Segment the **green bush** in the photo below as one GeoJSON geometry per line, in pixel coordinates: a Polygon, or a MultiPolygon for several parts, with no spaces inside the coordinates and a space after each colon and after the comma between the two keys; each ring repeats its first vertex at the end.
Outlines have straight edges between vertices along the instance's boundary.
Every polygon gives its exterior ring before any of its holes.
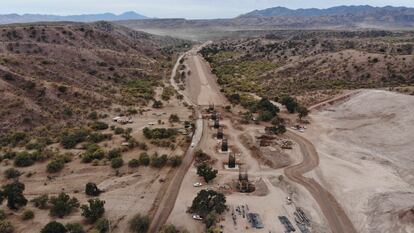
{"type": "Polygon", "coordinates": [[[123,163],[123,159],[119,157],[117,157],[112,159],[111,160],[111,167],[115,169],[122,167],[124,162],[123,163]]]}
{"type": "Polygon", "coordinates": [[[14,232],[14,228],[11,223],[10,221],[4,220],[0,220],[0,232],[3,233],[12,233],[14,232]]]}
{"type": "Polygon", "coordinates": [[[204,178],[205,182],[207,182],[207,183],[212,180],[216,177],[218,172],[217,170],[213,170],[213,168],[205,163],[203,163],[197,167],[197,175],[198,175],[204,178]]]}
{"type": "Polygon", "coordinates": [[[124,129],[120,127],[116,127],[114,130],[114,133],[117,135],[122,134],[126,131],[124,129]]]}
{"type": "Polygon", "coordinates": [[[169,160],[170,165],[173,167],[178,167],[182,162],[182,157],[180,156],[172,156],[169,160]]]}
{"type": "Polygon", "coordinates": [[[49,222],[41,231],[41,233],[66,233],[67,231],[67,230],[63,224],[55,221],[51,221],[53,222],[49,222]]]}
{"type": "Polygon", "coordinates": [[[133,115],[137,114],[139,112],[134,108],[128,108],[127,110],[128,114],[133,115]]]}
{"type": "Polygon", "coordinates": [[[147,153],[143,152],[140,155],[139,159],[140,165],[147,166],[149,165],[151,160],[150,159],[149,155],[147,153]]]}
{"type": "Polygon", "coordinates": [[[60,138],[60,142],[65,149],[69,149],[73,148],[79,143],[84,142],[87,138],[89,134],[89,133],[86,129],[80,128],[82,129],[77,129],[69,131],[64,132],[61,136],[60,138]]]}
{"type": "Polygon", "coordinates": [[[86,152],[82,154],[82,162],[87,163],[89,163],[93,161],[94,160],[100,160],[104,158],[105,154],[105,153],[98,145],[94,144],[91,144],[87,146],[86,152]]]}
{"type": "Polygon", "coordinates": [[[149,227],[150,221],[148,216],[143,216],[140,214],[136,214],[129,222],[129,228],[131,232],[136,233],[145,233],[147,232],[149,227]]]}
{"type": "Polygon", "coordinates": [[[162,101],[156,100],[155,100],[152,106],[154,108],[162,108],[163,106],[163,105],[162,101]]]}
{"type": "Polygon", "coordinates": [[[10,168],[6,170],[5,169],[4,175],[5,173],[5,177],[8,179],[11,179],[19,177],[21,174],[22,173],[18,170],[14,168],[10,168]]]}
{"type": "Polygon", "coordinates": [[[83,205],[81,206],[82,212],[82,216],[86,218],[86,220],[90,223],[95,223],[98,219],[102,217],[105,211],[104,205],[106,201],[102,201],[98,199],[91,199],[89,200],[88,201],[89,205],[83,205]]]}
{"type": "Polygon", "coordinates": [[[108,124],[103,122],[97,121],[93,121],[95,122],[91,123],[90,127],[94,130],[105,130],[109,128],[108,124]]]}
{"type": "Polygon", "coordinates": [[[201,190],[194,199],[190,208],[190,211],[199,215],[203,217],[207,216],[210,213],[214,212],[218,214],[219,214],[223,213],[226,209],[226,199],[224,195],[213,190],[201,190]]]}
{"type": "Polygon", "coordinates": [[[97,220],[95,224],[95,229],[99,231],[99,233],[104,233],[108,232],[110,228],[110,224],[108,219],[102,218],[101,218],[97,220]]]}
{"type": "Polygon", "coordinates": [[[59,86],[58,87],[58,91],[62,93],[66,93],[67,89],[67,86],[61,85],[59,86]]]}
{"type": "Polygon", "coordinates": [[[42,151],[38,150],[34,151],[31,155],[32,160],[37,161],[44,161],[49,158],[55,155],[55,152],[52,151],[47,149],[43,149],[42,151]]]}
{"type": "Polygon", "coordinates": [[[169,118],[169,121],[172,122],[179,122],[180,120],[179,116],[176,114],[171,114],[169,118]]]}
{"type": "Polygon", "coordinates": [[[178,229],[173,225],[164,225],[158,233],[184,233],[188,231],[181,231],[178,229]]]}
{"type": "Polygon", "coordinates": [[[25,167],[33,165],[35,162],[31,154],[25,151],[21,152],[20,151],[14,159],[14,165],[18,167],[25,167]]]}
{"type": "Polygon", "coordinates": [[[293,97],[289,96],[284,96],[281,101],[281,102],[287,109],[289,113],[295,113],[299,105],[295,99],[293,97]]]}
{"type": "Polygon", "coordinates": [[[154,95],[155,94],[154,89],[158,84],[157,80],[153,78],[148,77],[144,77],[146,78],[135,79],[132,81],[127,82],[121,90],[121,94],[126,98],[130,100],[135,98],[139,99],[148,100],[152,99],[154,95]]]}
{"type": "Polygon", "coordinates": [[[173,87],[172,86],[168,86],[168,87],[163,88],[163,91],[161,95],[162,100],[166,101],[170,100],[171,96],[173,96],[175,93],[175,91],[173,87]]]}
{"type": "Polygon", "coordinates": [[[68,231],[68,233],[85,233],[85,230],[84,230],[82,225],[79,223],[69,223],[65,225],[65,226],[68,231]]]}
{"type": "Polygon", "coordinates": [[[68,163],[72,161],[73,154],[71,153],[66,153],[62,154],[58,154],[53,157],[54,160],[60,160],[64,163],[68,163]]]}
{"type": "Polygon", "coordinates": [[[42,150],[48,145],[52,144],[53,142],[50,138],[46,137],[40,137],[33,140],[31,141],[25,145],[25,148],[28,150],[42,150]]]}
{"type": "Polygon", "coordinates": [[[20,181],[15,181],[15,182],[7,184],[3,186],[3,190],[1,193],[0,199],[1,201],[3,197],[8,200],[7,201],[7,205],[9,209],[17,210],[19,207],[26,206],[28,200],[24,197],[23,193],[25,189],[25,185],[24,184],[19,182],[20,181]]]}
{"type": "Polygon", "coordinates": [[[45,209],[47,208],[47,204],[49,200],[48,195],[44,194],[45,195],[42,195],[31,200],[31,202],[33,202],[35,207],[39,208],[40,209],[45,209]]]}
{"type": "Polygon", "coordinates": [[[168,160],[168,158],[166,154],[161,155],[163,156],[157,156],[159,155],[155,153],[152,157],[151,155],[151,166],[157,168],[161,168],[165,166],[168,160]]]}
{"type": "Polygon", "coordinates": [[[14,159],[17,155],[17,153],[13,151],[7,151],[9,152],[5,152],[2,157],[4,158],[2,159],[14,159]]]}
{"type": "Polygon", "coordinates": [[[52,160],[52,161],[48,163],[47,168],[47,172],[50,173],[56,173],[60,171],[64,168],[64,161],[60,159],[56,159],[52,160]]]}
{"type": "Polygon", "coordinates": [[[128,164],[129,167],[134,168],[139,167],[140,163],[141,162],[137,159],[133,159],[129,161],[128,164]]]}
{"type": "Polygon", "coordinates": [[[50,205],[51,203],[50,215],[62,218],[67,215],[68,215],[75,209],[79,207],[79,202],[75,197],[71,198],[70,197],[70,196],[65,193],[61,193],[56,197],[51,197],[49,201],[50,205]]]}
{"type": "Polygon", "coordinates": [[[88,119],[93,120],[97,120],[98,119],[98,115],[96,111],[93,111],[88,114],[88,119]]]}
{"type": "Polygon", "coordinates": [[[33,219],[34,217],[34,212],[31,210],[25,210],[22,215],[22,220],[26,221],[27,220],[33,219]]]}
{"type": "Polygon", "coordinates": [[[23,132],[16,132],[12,134],[10,138],[10,141],[13,146],[15,146],[21,142],[25,141],[27,138],[27,133],[23,132]]]}
{"type": "Polygon", "coordinates": [[[94,143],[98,143],[106,140],[110,140],[112,138],[112,134],[105,134],[94,132],[89,134],[88,141],[94,143]]]}
{"type": "Polygon", "coordinates": [[[118,148],[114,148],[116,149],[113,149],[109,151],[108,150],[107,158],[111,160],[111,159],[120,157],[122,156],[121,151],[122,150],[118,148]]]}
{"type": "Polygon", "coordinates": [[[151,129],[147,127],[146,126],[143,130],[144,136],[149,139],[166,139],[174,136],[179,132],[175,129],[173,129],[159,128],[151,129]]]}
{"type": "Polygon", "coordinates": [[[271,112],[267,111],[261,111],[258,117],[259,122],[260,121],[264,121],[268,122],[268,121],[272,120],[272,119],[274,116],[271,112]]]}
{"type": "Polygon", "coordinates": [[[302,106],[298,106],[296,110],[297,110],[298,114],[298,117],[301,119],[307,116],[308,116],[309,112],[309,111],[306,107],[302,106]]]}
{"type": "Polygon", "coordinates": [[[0,220],[2,220],[6,219],[6,212],[5,214],[4,210],[0,209],[0,220]]]}

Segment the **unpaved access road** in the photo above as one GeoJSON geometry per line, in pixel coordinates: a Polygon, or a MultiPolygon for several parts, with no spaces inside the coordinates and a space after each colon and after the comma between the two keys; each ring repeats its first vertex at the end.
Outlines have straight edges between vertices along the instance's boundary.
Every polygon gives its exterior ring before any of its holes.
{"type": "MultiPolygon", "coordinates": [[[[192,143],[195,147],[189,149],[186,154],[182,164],[175,174],[155,214],[150,227],[149,233],[156,233],[166,222],[173,209],[184,177],[191,165],[193,160],[193,153],[201,139],[203,132],[203,121],[201,116],[201,112],[198,106],[211,104],[224,105],[227,101],[221,93],[214,76],[211,73],[208,66],[197,53],[197,49],[193,49],[186,54],[189,66],[192,71],[192,75],[187,78],[187,87],[185,92],[181,92],[177,87],[173,78],[176,73],[178,65],[178,60],[171,75],[171,83],[184,97],[187,102],[194,106],[198,117],[196,131],[192,143]]],[[[328,223],[333,233],[357,233],[352,223],[341,206],[331,194],[312,178],[302,176],[308,172],[319,166],[319,157],[315,148],[311,142],[290,130],[285,135],[297,143],[300,147],[303,159],[301,163],[292,166],[285,169],[285,175],[293,181],[300,184],[309,191],[318,204],[328,223]]]]}
{"type": "MultiPolygon", "coordinates": [[[[193,162],[193,156],[197,146],[190,146],[185,155],[182,163],[175,173],[172,179],[169,183],[168,187],[157,209],[153,218],[148,233],[154,233],[158,232],[161,227],[165,224],[169,216],[173,209],[183,180],[185,175],[193,162]]],[[[197,110],[198,118],[196,122],[196,129],[192,141],[192,145],[198,145],[201,139],[203,132],[203,122],[202,117],[200,111],[197,110]]]]}
{"type": "Polygon", "coordinates": [[[200,47],[197,47],[188,52],[186,56],[187,60],[186,62],[191,73],[186,80],[186,91],[191,100],[201,106],[205,106],[211,104],[218,106],[223,106],[228,104],[226,99],[220,91],[220,87],[218,85],[216,81],[217,77],[211,72],[211,69],[207,62],[197,53],[200,47]]]}
{"type": "Polygon", "coordinates": [[[178,87],[174,81],[174,77],[176,73],[177,69],[179,65],[179,60],[184,56],[180,56],[177,61],[172,71],[171,78],[170,80],[172,85],[178,92],[184,96],[184,100],[194,107],[197,119],[196,120],[196,125],[194,133],[192,140],[191,145],[184,156],[182,163],[175,173],[171,181],[169,182],[168,187],[152,219],[148,233],[155,233],[159,231],[161,227],[165,224],[169,216],[173,209],[183,180],[185,175],[190,167],[193,161],[194,157],[194,153],[202,137],[203,133],[203,122],[202,115],[200,110],[185,94],[180,91],[178,87]]]}
{"type": "Polygon", "coordinates": [[[303,158],[301,163],[286,168],[284,172],[287,177],[293,181],[300,184],[306,188],[317,202],[329,225],[333,233],[357,233],[357,232],[352,223],[343,209],[333,196],[316,181],[311,178],[304,177],[303,174],[311,171],[319,165],[319,157],[315,148],[311,142],[290,130],[287,130],[286,136],[297,143],[300,147],[303,158]]]}

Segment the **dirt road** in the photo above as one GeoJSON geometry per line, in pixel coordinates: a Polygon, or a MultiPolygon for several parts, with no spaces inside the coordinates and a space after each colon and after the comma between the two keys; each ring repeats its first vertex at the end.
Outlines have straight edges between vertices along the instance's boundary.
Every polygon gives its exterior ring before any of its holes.
{"type": "Polygon", "coordinates": [[[197,53],[198,49],[197,47],[186,54],[187,61],[186,62],[192,74],[187,77],[186,84],[186,91],[191,100],[201,106],[205,106],[210,104],[214,104],[217,106],[223,106],[228,103],[226,99],[220,91],[220,87],[218,85],[216,81],[216,76],[212,73],[208,63],[197,53]]]}
{"type": "MultiPolygon", "coordinates": [[[[303,174],[311,171],[319,165],[319,156],[314,146],[306,139],[290,130],[286,134],[288,137],[299,144],[303,157],[302,162],[298,164],[285,169],[286,176],[293,181],[302,185],[309,191],[320,207],[321,210],[326,218],[333,233],[357,233],[352,223],[341,206],[330,193],[321,186],[318,182],[311,178],[304,177],[303,174]]],[[[195,107],[198,116],[197,123],[197,129],[192,144],[196,147],[201,139],[203,130],[203,122],[201,118],[201,113],[198,106],[213,103],[217,105],[224,105],[226,100],[220,92],[220,90],[215,80],[215,76],[211,74],[208,66],[196,52],[198,50],[194,49],[186,54],[188,64],[193,73],[187,80],[187,87],[185,92],[181,92],[178,88],[173,79],[178,65],[178,61],[173,70],[171,77],[171,83],[180,93],[184,95],[184,100],[195,107]]],[[[186,154],[182,164],[175,174],[158,208],[151,224],[149,232],[154,233],[165,223],[174,207],[180,188],[182,182],[186,173],[192,164],[194,148],[190,148],[186,154]]]]}
{"type": "Polygon", "coordinates": [[[181,93],[177,86],[174,81],[174,76],[176,72],[181,57],[177,61],[173,69],[171,76],[171,83],[175,89],[179,92],[184,95],[184,100],[194,107],[197,116],[196,123],[195,131],[192,140],[191,145],[188,149],[179,168],[176,171],[171,181],[169,182],[168,187],[155,213],[148,231],[150,233],[154,233],[158,232],[161,227],[165,224],[169,216],[173,209],[183,180],[185,175],[190,167],[193,161],[194,157],[194,153],[200,141],[203,134],[203,122],[202,115],[200,110],[185,94],[185,93],[181,93]]]}
{"type": "Polygon", "coordinates": [[[285,174],[289,179],[300,184],[306,188],[317,202],[327,221],[333,233],[355,233],[357,232],[352,223],[343,209],[333,196],[316,181],[314,179],[305,177],[302,175],[317,167],[319,164],[319,157],[317,152],[312,143],[303,137],[289,130],[286,134],[287,137],[299,144],[303,157],[303,159],[301,163],[292,166],[285,169],[285,174]]]}

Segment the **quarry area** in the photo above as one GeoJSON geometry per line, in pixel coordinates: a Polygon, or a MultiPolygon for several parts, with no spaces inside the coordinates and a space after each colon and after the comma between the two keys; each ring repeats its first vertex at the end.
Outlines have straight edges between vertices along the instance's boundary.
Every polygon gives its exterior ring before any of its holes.
{"type": "Polygon", "coordinates": [[[315,146],[320,156],[320,167],[307,175],[316,179],[326,188],[332,191],[338,201],[342,204],[359,232],[412,232],[414,228],[413,224],[405,224],[413,221],[414,213],[412,208],[414,204],[413,179],[413,163],[412,156],[414,152],[413,144],[414,140],[414,97],[381,90],[362,90],[348,98],[311,114],[312,123],[304,134],[315,146]]]}

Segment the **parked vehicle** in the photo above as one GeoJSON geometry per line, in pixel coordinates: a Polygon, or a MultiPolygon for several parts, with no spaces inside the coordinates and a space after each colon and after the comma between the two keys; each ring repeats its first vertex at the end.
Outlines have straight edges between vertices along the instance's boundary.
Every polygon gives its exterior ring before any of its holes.
{"type": "Polygon", "coordinates": [[[196,183],[194,183],[193,186],[196,187],[201,187],[202,185],[202,183],[198,182],[196,183]]]}
{"type": "Polygon", "coordinates": [[[200,216],[195,214],[191,217],[193,217],[193,219],[198,220],[200,220],[204,219],[200,216]]]}

